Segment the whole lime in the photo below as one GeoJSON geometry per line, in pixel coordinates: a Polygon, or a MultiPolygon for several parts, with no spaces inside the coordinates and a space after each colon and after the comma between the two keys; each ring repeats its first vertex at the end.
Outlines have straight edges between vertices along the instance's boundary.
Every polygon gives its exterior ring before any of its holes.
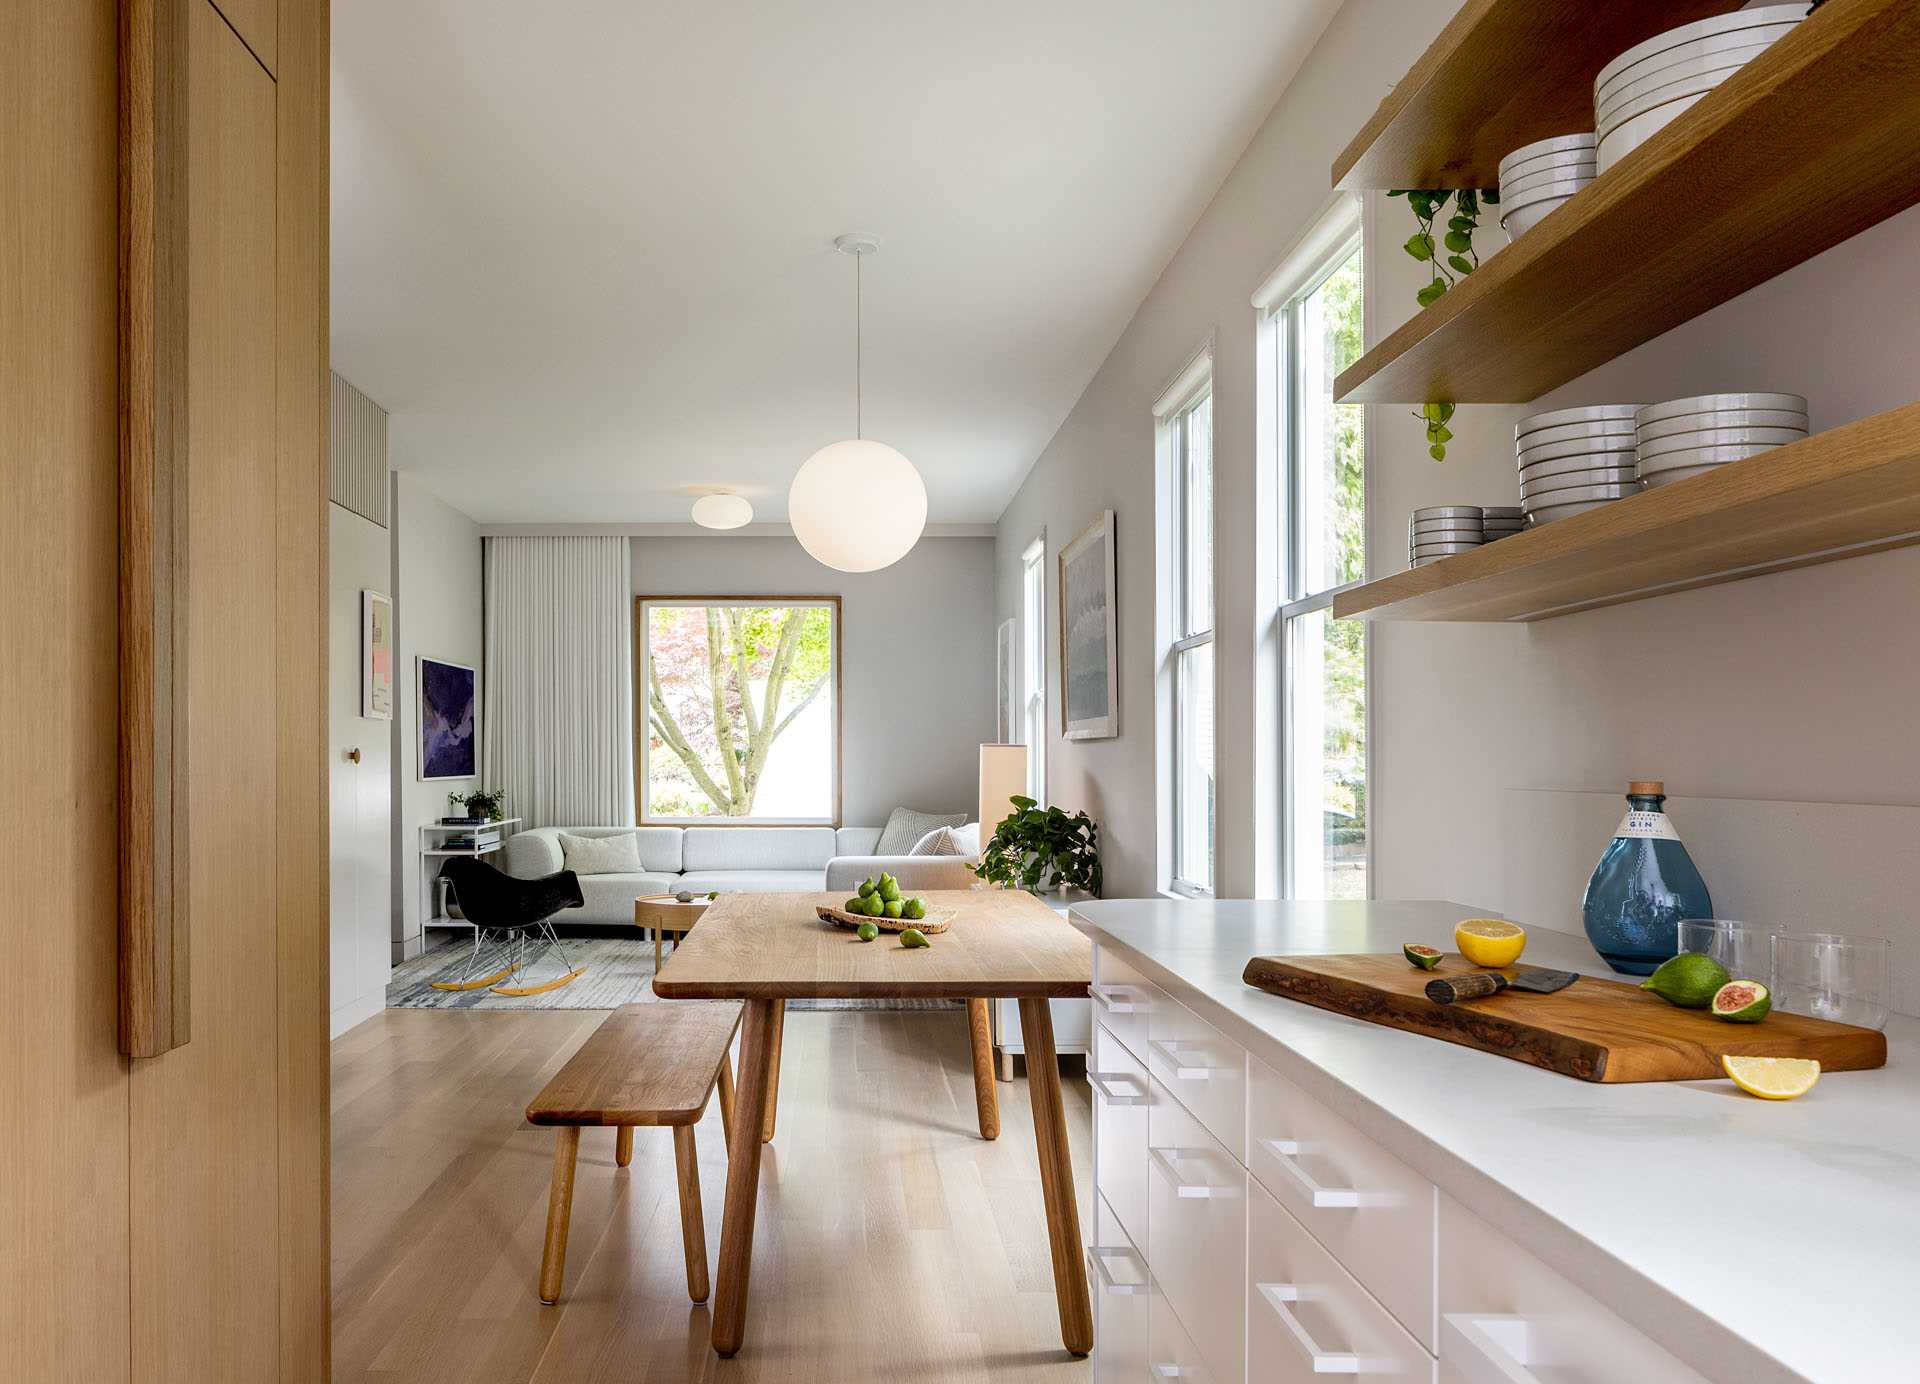
{"type": "Polygon", "coordinates": [[[1732,979],[1724,967],[1705,953],[1682,953],[1664,961],[1640,986],[1677,1006],[1688,1008],[1707,1008],[1717,992],[1732,979]]]}

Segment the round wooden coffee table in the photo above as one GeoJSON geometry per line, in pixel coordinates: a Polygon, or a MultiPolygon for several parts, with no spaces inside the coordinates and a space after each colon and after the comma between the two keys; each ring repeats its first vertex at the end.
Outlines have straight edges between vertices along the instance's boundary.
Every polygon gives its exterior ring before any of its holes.
{"type": "Polygon", "coordinates": [[[661,966],[661,933],[672,933],[676,941],[685,936],[703,915],[709,901],[705,894],[696,894],[690,901],[682,902],[673,894],[636,897],[634,905],[634,925],[652,931],[655,950],[656,972],[661,966]]]}

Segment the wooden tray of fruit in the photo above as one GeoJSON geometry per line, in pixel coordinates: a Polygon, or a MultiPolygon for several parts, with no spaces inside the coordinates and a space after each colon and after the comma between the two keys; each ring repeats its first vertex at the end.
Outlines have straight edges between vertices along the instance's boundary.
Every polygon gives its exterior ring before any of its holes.
{"type": "Polygon", "coordinates": [[[924,934],[936,934],[948,930],[958,913],[954,907],[938,905],[923,905],[922,916],[907,917],[904,908],[901,918],[887,917],[884,912],[877,914],[854,913],[843,907],[820,905],[815,909],[820,919],[851,930],[869,922],[882,931],[900,932],[916,928],[924,934]]]}

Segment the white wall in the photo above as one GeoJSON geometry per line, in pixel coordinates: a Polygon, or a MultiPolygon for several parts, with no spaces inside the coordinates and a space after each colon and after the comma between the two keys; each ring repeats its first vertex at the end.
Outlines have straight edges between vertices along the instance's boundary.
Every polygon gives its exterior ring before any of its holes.
{"type": "MultiPolygon", "coordinates": [[[[1347,0],[1005,511],[997,528],[996,601],[999,617],[1019,614],[1021,553],[1043,526],[1048,534],[1050,592],[1058,552],[1102,507],[1116,510],[1121,735],[1113,740],[1066,742],[1058,736],[1057,704],[1049,752],[1049,798],[1068,810],[1085,809],[1101,823],[1106,892],[1113,897],[1140,896],[1158,887],[1155,853],[1156,784],[1154,736],[1154,401],[1211,330],[1217,333],[1214,373],[1215,524],[1219,757],[1217,788],[1217,878],[1223,897],[1253,893],[1256,840],[1279,830],[1256,791],[1256,766],[1278,754],[1273,723],[1256,711],[1256,652],[1267,612],[1255,591],[1257,495],[1255,459],[1255,317],[1249,299],[1294,237],[1327,204],[1331,160],[1448,18],[1445,5],[1414,6],[1387,0],[1347,0]]],[[[1059,681],[1057,631],[1049,631],[1049,690],[1057,699],[1059,681]]]]}
{"type": "Polygon", "coordinates": [[[390,584],[390,539],[388,530],[339,505],[329,504],[329,681],[331,1037],[338,1035],[384,1008],[390,965],[392,870],[391,831],[391,723],[362,717],[362,590],[387,592],[390,584]]]}
{"type": "MultiPolygon", "coordinates": [[[[1385,897],[1452,897],[1577,932],[1579,896],[1632,777],[1664,777],[1678,822],[1724,915],[1896,937],[1897,1005],[1920,1011],[1920,923],[1910,910],[1920,871],[1907,829],[1920,794],[1913,688],[1920,684],[1920,554],[1909,549],[1518,627],[1402,624],[1373,627],[1375,894],[1385,897]]],[[[997,610],[1018,612],[1019,553],[1043,524],[1054,550],[1102,505],[1119,512],[1122,736],[1117,741],[1051,745],[1053,798],[1103,818],[1110,894],[1140,894],[1154,888],[1152,401],[1209,328],[1218,328],[1215,385],[1216,539],[1220,586],[1220,892],[1251,893],[1257,852],[1274,840],[1254,776],[1276,753],[1270,720],[1255,707],[1264,611],[1256,597],[1255,514],[1268,501],[1255,466],[1255,325],[1248,294],[1327,198],[1329,163],[1447,18],[1451,7],[1348,0],[1005,512],[997,531],[997,610]]],[[[1581,379],[1535,405],[1664,398],[1724,388],[1788,389],[1809,395],[1817,429],[1913,400],[1920,325],[1912,315],[1918,211],[1907,213],[1581,379]]],[[[1516,503],[1509,408],[1463,408],[1446,463],[1427,459],[1419,426],[1400,405],[1370,409],[1373,572],[1401,567],[1407,509],[1442,502],[1516,503]]],[[[1397,247],[1410,231],[1403,204],[1375,198],[1378,228],[1367,257],[1378,334],[1410,313],[1417,272],[1397,247]]]]}
{"type": "Polygon", "coordinates": [[[637,537],[632,540],[633,592],[638,596],[725,595],[754,596],[838,595],[842,601],[843,824],[882,825],[894,807],[970,813],[977,800],[978,744],[995,739],[995,623],[993,617],[993,539],[928,537],[896,565],[877,573],[852,575],[816,563],[791,537],[637,537]]]}
{"type": "MultiPolygon", "coordinates": [[[[482,547],[477,524],[445,503],[404,472],[395,472],[394,509],[396,625],[399,642],[397,713],[394,724],[394,886],[392,955],[396,960],[419,954],[422,946],[420,827],[448,813],[447,793],[480,786],[475,779],[422,782],[419,778],[416,659],[423,654],[475,667],[481,718],[489,714],[482,670],[482,547]]],[[[510,802],[506,815],[516,815],[510,802]]]]}

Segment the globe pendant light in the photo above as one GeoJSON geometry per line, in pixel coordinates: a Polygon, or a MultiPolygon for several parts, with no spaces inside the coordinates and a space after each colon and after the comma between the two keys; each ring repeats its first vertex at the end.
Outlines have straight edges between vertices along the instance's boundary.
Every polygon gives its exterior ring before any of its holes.
{"type": "Polygon", "coordinates": [[[856,438],[831,444],[814,453],[795,474],[788,496],[788,517],[797,540],[812,557],[833,569],[851,573],[878,571],[891,565],[912,550],[925,528],[928,504],[924,483],[911,462],[894,447],[862,437],[862,364],[860,259],[879,247],[871,236],[845,235],[837,237],[834,248],[855,258],[856,271],[856,438]]]}

